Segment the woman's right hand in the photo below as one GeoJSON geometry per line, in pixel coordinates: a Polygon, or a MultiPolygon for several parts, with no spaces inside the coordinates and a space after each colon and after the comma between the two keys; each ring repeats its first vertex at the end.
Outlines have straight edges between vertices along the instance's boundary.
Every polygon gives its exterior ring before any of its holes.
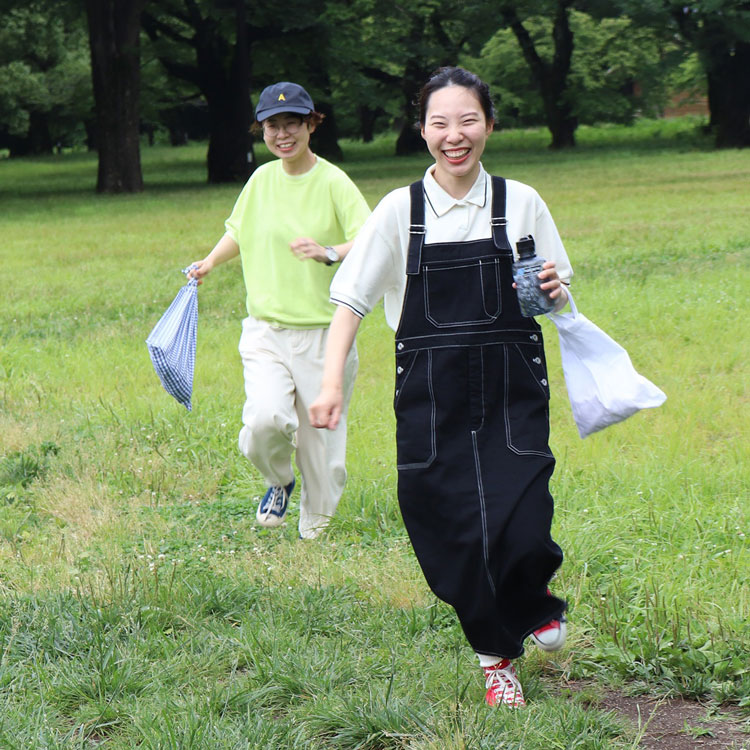
{"type": "Polygon", "coordinates": [[[335,430],[341,419],[343,407],[343,388],[346,360],[354,341],[361,319],[345,306],[338,306],[335,312],[327,336],[324,368],[319,395],[309,407],[308,416],[311,425],[316,428],[324,428],[335,430]]]}
{"type": "Polygon", "coordinates": [[[341,387],[332,387],[323,385],[319,394],[315,401],[310,405],[308,414],[311,425],[317,428],[326,428],[334,431],[340,422],[343,404],[343,396],[341,387]]]}

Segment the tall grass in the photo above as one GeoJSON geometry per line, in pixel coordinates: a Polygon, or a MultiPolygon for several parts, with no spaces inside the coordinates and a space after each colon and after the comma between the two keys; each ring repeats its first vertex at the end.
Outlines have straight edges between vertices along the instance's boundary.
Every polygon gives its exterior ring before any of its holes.
{"type": "MultiPolygon", "coordinates": [[[[690,120],[582,130],[576,153],[550,154],[542,131],[497,133],[483,158],[488,170],[535,185],[552,210],[576,271],[573,286],[580,309],[627,347],[638,369],[668,392],[667,404],[580,441],[566,400],[554,330],[544,322],[550,368],[556,508],[554,534],[567,555],[554,587],[570,604],[570,647],[553,657],[531,650],[519,664],[531,707],[518,715],[484,709],[479,671],[450,610],[429,593],[409,547],[396,505],[390,334],[378,310],[365,321],[359,338],[360,374],[351,410],[347,489],[329,534],[317,543],[296,540],[296,508],[287,526],[272,534],[254,526],[254,511],[263,480],[235,449],[243,390],[236,348],[245,295],[238,263],[221,268],[202,286],[194,411],[188,414],[161,390],[142,342],[183,281],[178,269],[205,254],[220,234],[239,187],[204,185],[204,147],[144,149],[145,194],[125,197],[94,196],[96,161],[87,155],[0,162],[0,225],[5,283],[0,318],[0,744],[9,748],[472,748],[629,748],[634,740],[615,718],[596,709],[593,690],[580,695],[564,689],[569,680],[750,706],[748,548],[747,388],[750,219],[746,206],[750,153],[710,151],[690,120]]],[[[426,157],[392,158],[390,140],[345,145],[346,167],[373,206],[387,190],[418,178],[428,163],[426,157]]]]}

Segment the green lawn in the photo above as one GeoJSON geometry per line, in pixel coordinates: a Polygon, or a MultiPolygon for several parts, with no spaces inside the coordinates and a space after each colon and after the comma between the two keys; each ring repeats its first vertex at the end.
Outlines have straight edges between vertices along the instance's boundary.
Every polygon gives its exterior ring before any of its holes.
{"type": "MultiPolygon", "coordinates": [[[[5,281],[0,323],[0,748],[284,748],[388,750],[631,748],[638,740],[619,718],[596,708],[600,688],[698,698],[710,705],[750,706],[748,410],[750,211],[750,151],[712,151],[690,120],[582,130],[575,153],[551,153],[543,130],[493,134],[483,162],[487,170],[534,185],[549,205],[575,268],[573,286],[580,309],[627,348],[637,368],[669,394],[665,405],[580,441],[569,411],[553,326],[545,325],[552,392],[552,446],[556,456],[554,534],[567,555],[554,589],[569,600],[570,643],[561,654],[543,655],[532,647],[519,663],[529,705],[524,712],[485,709],[480,672],[450,609],[431,596],[413,556],[398,513],[392,411],[392,337],[379,310],[365,320],[359,337],[360,373],[350,414],[349,483],[333,526],[323,540],[297,541],[295,506],[287,527],[272,533],[254,527],[254,512],[263,481],[235,449],[244,389],[236,345],[245,301],[239,262],[218,270],[202,287],[194,409],[190,414],[163,393],[143,341],[184,280],[178,270],[204,255],[219,236],[240,186],[205,185],[205,146],[143,148],[145,193],[111,198],[94,194],[96,159],[86,154],[0,162],[0,251],[5,281]]],[[[345,143],[345,167],[373,206],[386,191],[418,178],[429,163],[426,157],[392,158],[392,138],[370,144],[345,143]]]]}

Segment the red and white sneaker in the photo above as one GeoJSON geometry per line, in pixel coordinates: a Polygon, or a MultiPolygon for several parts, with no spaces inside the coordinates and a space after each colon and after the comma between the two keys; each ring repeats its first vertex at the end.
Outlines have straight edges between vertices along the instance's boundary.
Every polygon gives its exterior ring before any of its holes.
{"type": "Polygon", "coordinates": [[[567,634],[567,626],[565,617],[563,614],[558,621],[557,619],[551,621],[531,634],[532,641],[541,649],[548,652],[552,652],[560,650],[565,645],[567,634]]]}
{"type": "Polygon", "coordinates": [[[514,708],[520,708],[526,705],[523,695],[522,688],[514,667],[509,659],[504,659],[494,665],[487,667],[483,667],[487,690],[485,700],[489,706],[504,705],[514,708]]]}

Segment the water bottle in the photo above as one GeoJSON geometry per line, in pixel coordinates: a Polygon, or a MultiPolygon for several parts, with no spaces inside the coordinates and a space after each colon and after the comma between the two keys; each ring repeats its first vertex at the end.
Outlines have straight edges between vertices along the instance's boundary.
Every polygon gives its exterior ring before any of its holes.
{"type": "Polygon", "coordinates": [[[516,245],[519,259],[512,264],[513,279],[516,285],[516,289],[521,312],[524,317],[530,317],[551,312],[554,307],[554,301],[550,299],[546,292],[540,288],[541,281],[537,276],[542,270],[545,259],[538,257],[535,253],[535,243],[533,237],[531,235],[521,238],[516,245]]]}

